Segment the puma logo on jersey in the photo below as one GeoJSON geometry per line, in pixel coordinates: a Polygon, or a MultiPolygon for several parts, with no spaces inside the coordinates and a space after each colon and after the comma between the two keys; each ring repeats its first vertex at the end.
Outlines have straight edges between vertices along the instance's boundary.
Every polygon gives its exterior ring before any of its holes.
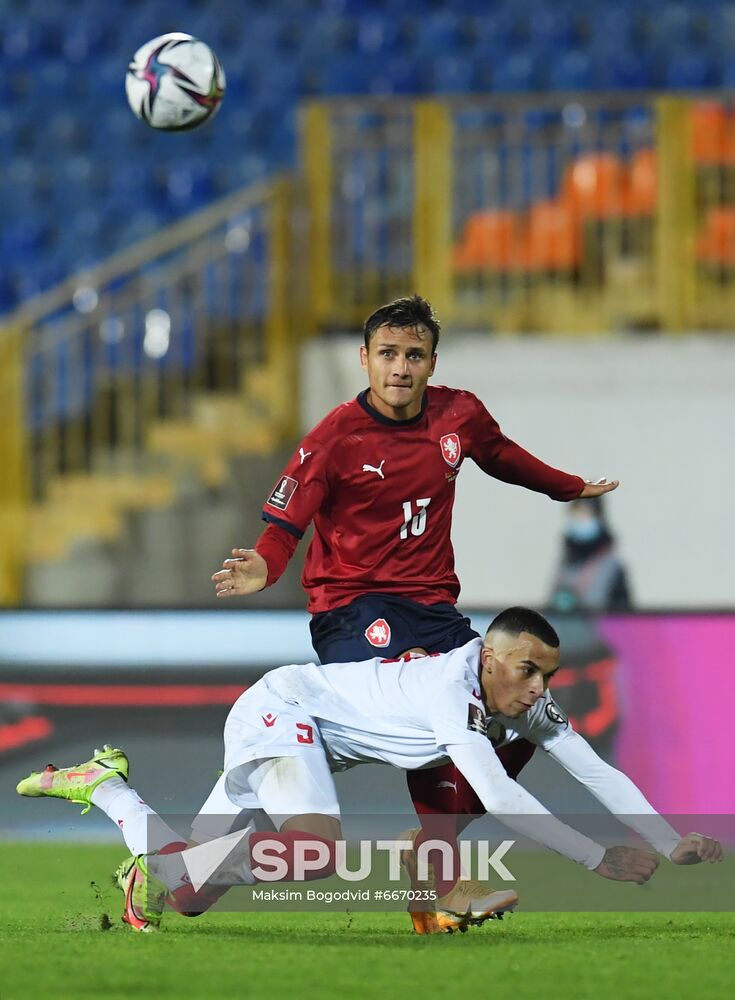
{"type": "Polygon", "coordinates": [[[447,780],[443,780],[437,783],[437,788],[450,788],[457,792],[457,785],[455,782],[451,782],[447,780]]]}
{"type": "Polygon", "coordinates": [[[302,465],[306,458],[310,456],[313,452],[304,452],[303,448],[299,447],[299,452],[301,459],[301,463],[302,465]]]}
{"type": "Polygon", "coordinates": [[[379,467],[375,467],[368,464],[364,464],[362,468],[362,472],[374,472],[379,475],[381,479],[386,479],[382,471],[385,460],[384,458],[380,463],[379,467]]]}

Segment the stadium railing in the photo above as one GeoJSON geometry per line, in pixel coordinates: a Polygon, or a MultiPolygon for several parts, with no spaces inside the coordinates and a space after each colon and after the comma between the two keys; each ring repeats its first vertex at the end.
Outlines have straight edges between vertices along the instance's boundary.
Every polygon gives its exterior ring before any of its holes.
{"type": "Polygon", "coordinates": [[[21,600],[23,564],[58,557],[79,537],[115,538],[125,509],[168,504],[183,470],[214,486],[224,481],[233,454],[268,452],[297,430],[297,338],[312,331],[358,327],[369,311],[393,296],[416,290],[430,297],[446,326],[476,330],[588,334],[613,330],[729,329],[735,303],[735,119],[727,100],[626,94],[463,97],[438,100],[347,98],[308,102],[301,112],[301,170],[292,176],[239,191],[39,296],[10,316],[0,335],[0,605],[21,600]]]}
{"type": "Polygon", "coordinates": [[[639,330],[730,329],[735,281],[735,118],[728,102],[716,96],[688,98],[626,92],[618,94],[465,96],[440,100],[335,99],[311,104],[302,115],[305,175],[313,226],[311,246],[311,294],[317,318],[322,326],[355,325],[380,301],[411,288],[425,293],[451,326],[502,332],[581,333],[639,330]]]}
{"type": "Polygon", "coordinates": [[[168,505],[178,479],[192,473],[207,484],[218,485],[226,476],[232,454],[263,454],[294,433],[297,401],[292,353],[289,349],[290,299],[286,289],[291,241],[288,236],[290,187],[285,179],[238,192],[38,297],[14,313],[0,334],[0,605],[20,601],[24,563],[57,558],[79,537],[116,538],[124,510],[168,505]]]}

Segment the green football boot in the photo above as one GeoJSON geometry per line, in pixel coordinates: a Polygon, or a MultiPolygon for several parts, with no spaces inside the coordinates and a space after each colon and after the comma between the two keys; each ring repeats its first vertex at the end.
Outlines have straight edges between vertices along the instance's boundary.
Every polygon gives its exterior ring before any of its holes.
{"type": "Polygon", "coordinates": [[[29,797],[57,797],[85,806],[81,814],[88,813],[92,805],[91,794],[103,781],[116,776],[128,781],[129,765],[127,757],[122,750],[105,745],[102,750],[96,750],[92,759],[78,766],[59,769],[50,763],[42,772],[33,772],[15,787],[18,794],[29,797]]]}
{"type": "Polygon", "coordinates": [[[125,899],[122,921],[128,924],[135,932],[150,933],[159,931],[166,898],[168,894],[168,888],[149,872],[144,855],[136,857],[131,856],[125,859],[116,870],[114,880],[118,888],[123,892],[125,899]]]}

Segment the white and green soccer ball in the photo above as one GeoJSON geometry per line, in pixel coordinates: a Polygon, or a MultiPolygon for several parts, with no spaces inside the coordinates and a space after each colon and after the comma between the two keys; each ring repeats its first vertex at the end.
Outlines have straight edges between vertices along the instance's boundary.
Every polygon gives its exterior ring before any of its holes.
{"type": "Polygon", "coordinates": [[[208,45],[191,35],[179,32],[172,32],[152,39],[137,50],[128,68],[126,79],[126,91],[128,102],[135,115],[155,129],[177,131],[196,128],[215,114],[224,96],[226,84],[224,70],[216,55],[208,45]]]}

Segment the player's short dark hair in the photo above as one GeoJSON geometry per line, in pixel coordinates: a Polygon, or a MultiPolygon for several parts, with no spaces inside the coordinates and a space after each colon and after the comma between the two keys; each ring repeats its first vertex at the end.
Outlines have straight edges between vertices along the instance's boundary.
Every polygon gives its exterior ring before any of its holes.
{"type": "Polygon", "coordinates": [[[487,632],[494,630],[502,631],[510,635],[515,636],[525,632],[538,638],[547,645],[554,648],[558,648],[560,644],[559,635],[545,617],[538,612],[525,607],[515,606],[504,610],[497,615],[489,626],[487,632]]]}
{"type": "Polygon", "coordinates": [[[440,324],[430,303],[418,294],[413,295],[399,298],[375,310],[365,321],[363,327],[365,347],[369,349],[370,339],[378,328],[385,325],[398,328],[405,328],[423,326],[432,334],[432,354],[436,351],[441,329],[440,324]]]}

